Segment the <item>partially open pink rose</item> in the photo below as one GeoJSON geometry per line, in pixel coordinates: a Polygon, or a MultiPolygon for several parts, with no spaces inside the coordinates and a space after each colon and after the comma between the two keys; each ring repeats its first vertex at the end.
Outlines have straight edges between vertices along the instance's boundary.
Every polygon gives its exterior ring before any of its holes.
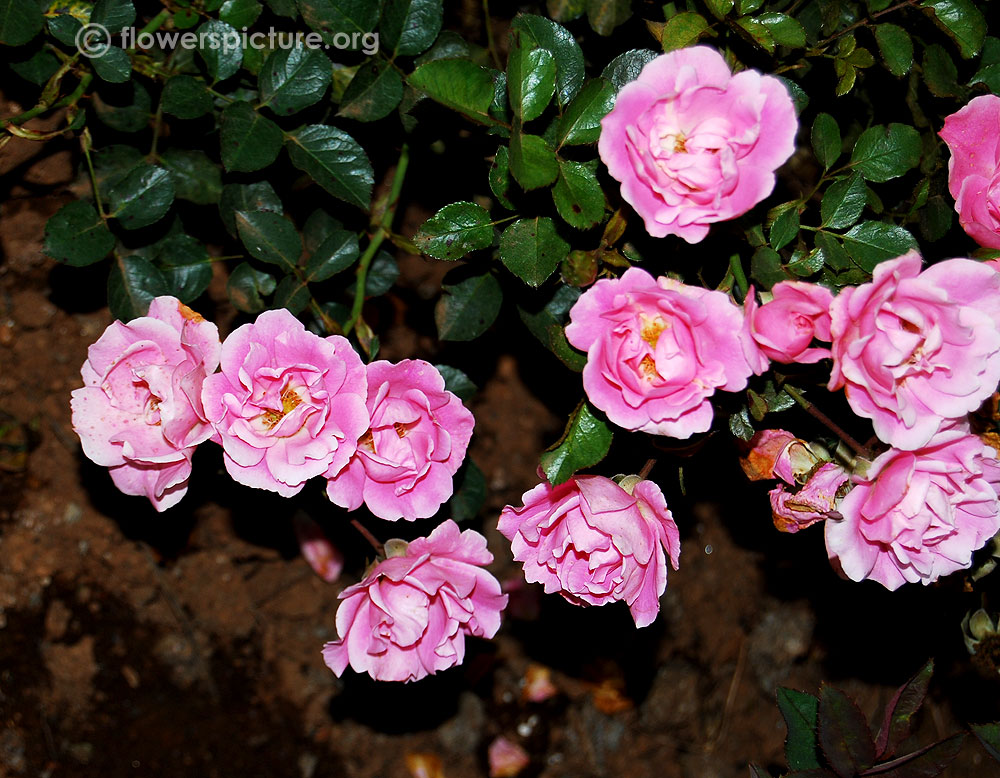
{"type": "Polygon", "coordinates": [[[154,298],[147,314],[126,324],[115,320],[90,348],[81,372],[85,386],[72,392],[72,420],[86,456],[98,464],[109,468],[116,486],[126,494],[147,496],[159,512],[177,503],[187,491],[194,448],[213,435],[201,402],[202,383],[218,367],[221,345],[216,327],[172,296],[154,298]]]}
{"type": "Polygon", "coordinates": [[[752,292],[748,294],[745,303],[745,313],[750,333],[765,356],[772,360],[786,364],[801,363],[814,363],[831,355],[829,349],[812,346],[813,340],[831,341],[829,308],[834,296],[828,289],[817,284],[795,281],[787,281],[776,284],[771,291],[771,300],[759,306],[752,292]]]}
{"type": "Polygon", "coordinates": [[[744,328],[743,312],[723,293],[681,283],[666,277],[656,279],[640,268],[629,268],[620,279],[601,279],[579,298],[571,310],[566,335],[572,345],[588,353],[582,379],[587,396],[614,423],[624,428],[680,438],[710,429],[714,410],[709,399],[717,389],[736,392],[746,386],[749,375],[766,370],[767,362],[744,328]]]}
{"type": "Polygon", "coordinates": [[[560,593],[567,601],[581,605],[601,605],[622,600],[628,604],[637,627],[649,625],[659,612],[659,599],[667,584],[666,557],[676,570],[680,549],[679,531],[657,484],[631,475],[619,484],[602,476],[577,476],[554,488],[545,481],[523,495],[523,508],[504,507],[497,529],[511,541],[514,559],[523,563],[526,581],[542,583],[546,593],[560,593]]]}
{"type": "Polygon", "coordinates": [[[458,397],[446,390],[443,377],[431,364],[420,360],[405,360],[396,364],[378,360],[368,366],[368,393],[367,408],[371,418],[371,426],[358,443],[357,451],[346,467],[328,476],[327,494],[335,504],[353,510],[363,503],[377,516],[387,520],[428,518],[453,494],[453,477],[464,459],[474,426],[474,418],[458,397]]]}
{"type": "Polygon", "coordinates": [[[428,536],[408,543],[386,544],[396,554],[377,563],[360,583],[350,586],[338,595],[342,602],[335,617],[339,639],[324,645],[323,660],[339,677],[349,664],[357,672],[365,672],[378,681],[413,681],[463,662],[466,635],[491,638],[496,634],[508,596],[501,593],[499,582],[483,567],[493,561],[484,537],[471,529],[460,532],[453,520],[444,521],[428,536]]]}
{"type": "Polygon", "coordinates": [[[956,113],[947,117],[939,134],[949,147],[951,154],[949,162],[949,190],[954,199],[961,226],[979,245],[1000,249],[1000,96],[990,94],[977,97],[956,113]]]}
{"type": "Polygon", "coordinates": [[[774,523],[776,528],[783,532],[794,533],[811,525],[835,515],[849,477],[844,468],[834,462],[826,462],[815,470],[808,478],[803,486],[794,492],[787,490],[784,484],[780,484],[769,493],[774,523]]]}
{"type": "Polygon", "coordinates": [[[236,481],[252,487],[270,490],[287,497],[298,493],[309,478],[327,473],[335,473],[345,466],[355,451],[358,439],[370,425],[366,407],[367,385],[364,364],[345,338],[336,335],[324,339],[310,332],[284,308],[262,313],[254,323],[241,326],[227,338],[222,349],[221,372],[206,379],[203,392],[204,407],[224,448],[226,469],[236,481]]]}
{"type": "Polygon", "coordinates": [[[848,401],[855,413],[872,420],[877,437],[897,448],[911,450],[924,447],[936,432],[972,411],[994,392],[1000,379],[1000,274],[984,264],[968,259],[949,259],[921,271],[920,255],[912,251],[903,256],[877,265],[872,282],[844,289],[831,304],[833,367],[829,389],[844,387],[848,401]]]}
{"type": "Polygon", "coordinates": [[[710,47],[698,46],[666,53],[646,64],[636,80],[622,87],[613,110],[603,118],[598,150],[612,177],[622,183],[622,196],[638,212],[651,236],[677,235],[690,243],[700,242],[708,233],[710,224],[739,217],[770,194],[775,184],[774,171],[792,155],[798,123],[790,94],[779,80],[749,69],[733,75],[721,54],[710,47]]]}
{"type": "Polygon", "coordinates": [[[973,552],[983,546],[1000,528],[1000,506],[995,489],[1000,473],[994,451],[962,427],[941,432],[926,447],[915,451],[890,450],[877,458],[838,507],[843,519],[826,521],[826,543],[829,556],[836,561],[851,580],[873,579],[893,591],[906,582],[930,583],[945,575],[971,566],[973,552]]]}

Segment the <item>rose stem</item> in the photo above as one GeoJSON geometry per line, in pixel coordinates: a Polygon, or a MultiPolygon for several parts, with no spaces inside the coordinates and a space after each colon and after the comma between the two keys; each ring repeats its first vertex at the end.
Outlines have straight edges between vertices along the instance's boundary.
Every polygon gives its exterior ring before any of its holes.
{"type": "Polygon", "coordinates": [[[650,459],[648,459],[638,474],[639,478],[645,480],[655,465],[657,461],[654,457],[650,459]]]}
{"type": "Polygon", "coordinates": [[[805,410],[835,434],[857,454],[865,458],[870,458],[871,454],[867,448],[856,440],[825,414],[805,398],[798,391],[789,385],[785,385],[783,389],[805,410]]]}
{"type": "Polygon", "coordinates": [[[379,555],[384,555],[384,545],[365,527],[356,519],[351,519],[351,523],[358,531],[373,547],[379,555]]]}

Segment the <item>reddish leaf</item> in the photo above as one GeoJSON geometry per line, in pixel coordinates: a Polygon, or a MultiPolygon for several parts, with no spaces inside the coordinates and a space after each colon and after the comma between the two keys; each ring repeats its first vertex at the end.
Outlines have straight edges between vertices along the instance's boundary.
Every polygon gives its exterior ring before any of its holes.
{"type": "Polygon", "coordinates": [[[986,723],[988,724],[971,725],[971,729],[989,755],[1000,762],[1000,722],[986,723]]]}
{"type": "Polygon", "coordinates": [[[941,774],[959,753],[967,733],[962,732],[912,753],[879,765],[862,773],[861,776],[873,776],[877,778],[933,778],[941,774]]]}
{"type": "Polygon", "coordinates": [[[875,745],[865,718],[854,702],[842,691],[823,685],[820,690],[819,713],[819,742],[828,763],[841,778],[850,778],[872,766],[875,760],[875,745]]]}
{"type": "Polygon", "coordinates": [[[912,717],[923,703],[934,666],[932,658],[910,679],[898,689],[891,701],[887,704],[876,744],[877,758],[892,756],[899,745],[908,735],[912,717]]]}

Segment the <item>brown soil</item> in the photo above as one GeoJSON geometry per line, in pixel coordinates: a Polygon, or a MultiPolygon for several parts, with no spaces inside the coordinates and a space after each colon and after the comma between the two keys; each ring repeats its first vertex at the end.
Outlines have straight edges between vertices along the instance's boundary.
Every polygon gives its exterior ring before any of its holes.
{"type": "MultiPolygon", "coordinates": [[[[439,350],[407,310],[436,295],[441,263],[404,260],[402,290],[379,311],[386,357],[422,356],[460,364],[478,354],[473,376],[482,388],[472,404],[479,425],[471,454],[487,475],[490,498],[474,525],[486,532],[497,559],[494,572],[517,589],[502,631],[493,643],[474,641],[463,667],[411,685],[378,684],[352,674],[338,680],[321,662],[320,647],[333,637],[337,595],[364,567],[365,547],[340,514],[316,499],[316,511],[350,562],[341,582],[324,584],[297,553],[288,502],[235,486],[224,476],[217,447],[199,451],[191,493],[178,508],[158,516],[142,500],[117,495],[106,473],[83,458],[70,424],[69,398],[88,348],[108,323],[100,271],[57,267],[40,253],[44,221],[73,193],[74,171],[69,150],[52,145],[19,150],[0,188],[0,406],[5,429],[0,467],[0,777],[227,776],[409,778],[408,755],[437,755],[448,778],[486,776],[488,743],[501,734],[525,747],[533,760],[522,776],[702,778],[745,776],[748,761],[780,766],[785,730],[773,698],[776,684],[816,691],[822,678],[846,689],[872,717],[897,686],[933,653],[939,666],[916,741],[925,744],[968,721],[998,718],[998,683],[977,678],[962,648],[958,622],[969,603],[954,587],[909,587],[895,594],[838,580],[827,564],[819,532],[780,537],[771,527],[763,491],[745,484],[727,445],[713,441],[703,457],[718,470],[687,478],[687,497],[681,495],[675,472],[680,461],[665,455],[656,471],[680,524],[684,550],[654,626],[636,631],[624,606],[584,610],[517,584],[520,574],[495,526],[499,510],[534,485],[538,452],[558,436],[562,419],[579,394],[578,377],[566,376],[567,393],[540,372],[554,369],[511,318],[482,344],[439,350]],[[541,704],[521,701],[522,680],[531,663],[550,667],[559,693],[541,704]]],[[[949,776],[1000,775],[977,745],[968,744],[949,776]]],[[[371,528],[384,539],[399,529],[373,520],[371,528]]],[[[628,452],[615,449],[618,459],[637,469],[628,452]]],[[[233,321],[221,303],[216,320],[233,321]]]]}

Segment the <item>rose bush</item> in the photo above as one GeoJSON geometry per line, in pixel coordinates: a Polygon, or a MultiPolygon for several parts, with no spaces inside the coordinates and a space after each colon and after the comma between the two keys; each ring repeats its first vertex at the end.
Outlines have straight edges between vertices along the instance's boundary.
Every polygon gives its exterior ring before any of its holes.
{"type": "Polygon", "coordinates": [[[603,118],[598,150],[611,176],[622,183],[622,197],[639,213],[650,236],[678,235],[689,243],[699,243],[708,233],[710,224],[741,216],[771,193],[775,184],[774,171],[792,156],[798,123],[791,98],[781,81],[749,69],[734,75],[719,52],[709,47],[698,46],[664,54],[645,65],[638,77],[620,90],[614,108],[603,118]]]}
{"type": "Polygon", "coordinates": [[[88,358],[81,371],[85,387],[72,391],[72,422],[86,456],[98,464],[109,468],[114,484],[125,494],[146,496],[160,512],[178,503],[187,491],[194,448],[213,435],[200,399],[204,380],[219,364],[221,346],[216,326],[169,295],[153,299],[147,315],[125,323],[114,321],[88,350],[88,358]]]}
{"type": "Polygon", "coordinates": [[[420,360],[406,360],[397,364],[381,361],[374,362],[367,366],[368,390],[367,408],[372,424],[358,443],[357,451],[346,466],[328,474],[327,495],[336,504],[353,511],[363,503],[377,516],[387,520],[428,518],[453,494],[453,478],[464,459],[474,426],[474,418],[458,397],[446,390],[443,377],[431,364],[420,360]]]}

